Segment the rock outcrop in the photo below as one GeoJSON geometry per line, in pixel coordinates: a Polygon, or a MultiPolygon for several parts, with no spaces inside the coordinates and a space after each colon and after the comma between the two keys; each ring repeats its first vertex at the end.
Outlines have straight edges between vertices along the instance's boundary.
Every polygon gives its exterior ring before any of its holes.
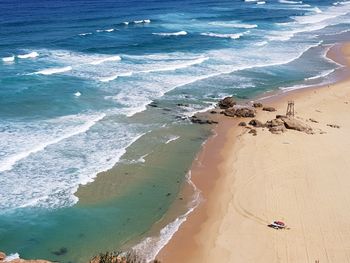
{"type": "Polygon", "coordinates": [[[246,122],[241,122],[237,125],[240,126],[244,127],[247,126],[246,122]]]}
{"type": "Polygon", "coordinates": [[[262,111],[263,110],[264,111],[273,112],[277,110],[273,107],[263,107],[262,111]]]}
{"type": "Polygon", "coordinates": [[[286,117],[281,117],[280,119],[284,122],[284,126],[288,129],[296,130],[297,131],[304,132],[308,134],[313,134],[312,128],[306,124],[294,118],[286,117]]]}
{"type": "Polygon", "coordinates": [[[255,117],[256,112],[255,111],[253,108],[245,106],[236,106],[225,110],[223,114],[226,116],[231,117],[239,117],[244,118],[255,117]]]}
{"type": "Polygon", "coordinates": [[[236,103],[233,97],[225,97],[225,98],[219,101],[218,106],[222,109],[227,109],[232,107],[237,104],[236,103]]]}
{"type": "Polygon", "coordinates": [[[274,134],[278,134],[282,133],[286,131],[286,128],[283,121],[279,118],[277,118],[270,121],[267,121],[265,125],[268,128],[270,132],[274,134]]]}
{"type": "Polygon", "coordinates": [[[219,122],[212,120],[202,117],[199,117],[195,115],[190,118],[190,119],[192,123],[201,124],[216,124],[219,122]]]}

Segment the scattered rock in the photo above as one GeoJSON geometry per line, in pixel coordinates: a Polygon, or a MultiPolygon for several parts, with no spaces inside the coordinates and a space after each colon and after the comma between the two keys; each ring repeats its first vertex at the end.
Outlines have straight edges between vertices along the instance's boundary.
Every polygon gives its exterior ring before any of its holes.
{"type": "Polygon", "coordinates": [[[257,131],[255,129],[251,129],[248,133],[254,135],[252,136],[256,136],[257,135],[257,131]]]}
{"type": "Polygon", "coordinates": [[[217,114],[218,112],[214,110],[210,111],[210,114],[217,114]]]}
{"type": "Polygon", "coordinates": [[[263,110],[264,111],[273,112],[277,110],[273,107],[263,107],[262,111],[263,110]]]}
{"type": "Polygon", "coordinates": [[[314,123],[318,123],[319,122],[312,118],[309,118],[309,122],[310,121],[314,123]]]}
{"type": "Polygon", "coordinates": [[[266,125],[264,124],[260,121],[255,119],[251,120],[251,122],[250,120],[249,125],[251,125],[255,127],[263,127],[266,125]]]}
{"type": "Polygon", "coordinates": [[[167,197],[171,196],[171,193],[167,193],[166,195],[167,197]]]}
{"type": "Polygon", "coordinates": [[[222,109],[227,109],[232,107],[237,104],[236,103],[233,97],[225,97],[225,98],[219,101],[218,106],[222,109]]]}
{"type": "Polygon", "coordinates": [[[178,102],[177,106],[182,107],[189,107],[189,104],[179,103],[178,102]]]}
{"type": "Polygon", "coordinates": [[[340,126],[339,125],[333,124],[328,124],[326,125],[332,128],[338,128],[339,130],[340,126]]]}
{"type": "Polygon", "coordinates": [[[246,122],[241,122],[237,125],[240,126],[244,127],[247,126],[246,122]]]}
{"type": "Polygon", "coordinates": [[[254,102],[253,105],[254,108],[259,108],[263,107],[263,104],[258,102],[254,102]]]}

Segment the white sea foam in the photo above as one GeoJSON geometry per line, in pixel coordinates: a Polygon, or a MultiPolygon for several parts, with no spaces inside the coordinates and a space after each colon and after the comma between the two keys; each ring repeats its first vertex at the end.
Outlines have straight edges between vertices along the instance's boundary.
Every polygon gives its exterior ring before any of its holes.
{"type": "Polygon", "coordinates": [[[81,96],[81,94],[78,90],[75,94],[74,92],[74,96],[79,97],[81,96]]]}
{"type": "Polygon", "coordinates": [[[106,32],[112,32],[116,30],[112,28],[110,29],[103,30],[106,32]]]}
{"type": "Polygon", "coordinates": [[[147,237],[141,242],[132,248],[138,253],[143,256],[146,260],[146,262],[149,262],[155,259],[155,258],[162,248],[170,241],[173,236],[178,230],[182,224],[186,221],[189,214],[190,214],[197,208],[201,201],[201,193],[200,191],[191,180],[191,172],[186,176],[188,184],[192,186],[194,192],[192,200],[188,206],[188,211],[182,215],[178,217],[173,221],[160,230],[159,236],[147,237]]]}
{"type": "Polygon", "coordinates": [[[142,20],[136,20],[132,22],[135,24],[144,24],[151,23],[151,20],[149,19],[146,19],[142,20]]]}
{"type": "Polygon", "coordinates": [[[91,35],[93,34],[90,32],[86,32],[88,33],[81,33],[78,35],[82,36],[91,35]]]}
{"type": "Polygon", "coordinates": [[[9,262],[13,260],[19,259],[20,257],[18,253],[14,253],[7,255],[5,259],[4,258],[3,262],[9,262]]]}
{"type": "Polygon", "coordinates": [[[50,145],[55,144],[61,141],[81,133],[83,133],[90,129],[90,128],[105,117],[105,114],[101,114],[90,120],[80,126],[75,128],[74,131],[71,131],[51,140],[39,143],[37,145],[30,149],[22,152],[17,153],[6,158],[2,160],[1,159],[0,168],[0,172],[2,172],[7,171],[12,169],[16,163],[26,158],[30,155],[34,153],[36,153],[43,150],[50,145]]]}
{"type": "Polygon", "coordinates": [[[100,81],[103,82],[109,82],[114,80],[120,77],[125,77],[132,76],[133,72],[128,72],[126,73],[118,73],[110,76],[104,77],[99,78],[100,81]]]}
{"type": "Polygon", "coordinates": [[[289,4],[302,4],[303,2],[302,1],[298,1],[284,0],[279,0],[280,3],[289,4]]]}
{"type": "Polygon", "coordinates": [[[180,136],[172,136],[164,143],[167,144],[180,138],[180,136]]]}
{"type": "Polygon", "coordinates": [[[124,25],[129,25],[129,22],[123,22],[124,25]]]}
{"type": "Polygon", "coordinates": [[[166,33],[153,33],[151,34],[162,36],[183,36],[189,34],[185,31],[178,31],[180,32],[166,33]]]}
{"type": "Polygon", "coordinates": [[[51,68],[38,71],[33,74],[49,75],[55,74],[62,73],[73,70],[71,66],[67,66],[65,67],[55,68],[51,68]]]}
{"type": "Polygon", "coordinates": [[[255,4],[259,5],[263,5],[267,3],[264,1],[259,1],[255,4]]]}
{"type": "Polygon", "coordinates": [[[318,75],[306,78],[303,80],[313,80],[326,77],[331,74],[335,72],[336,69],[332,69],[330,70],[326,70],[322,72],[318,75]]]}
{"type": "Polygon", "coordinates": [[[35,51],[27,54],[20,55],[16,56],[21,59],[34,58],[39,56],[38,52],[35,51]]]}
{"type": "Polygon", "coordinates": [[[4,62],[8,62],[6,63],[11,62],[12,62],[16,59],[15,58],[14,56],[9,56],[11,57],[3,57],[2,60],[4,62]]]}
{"type": "Polygon", "coordinates": [[[259,26],[256,24],[249,24],[243,23],[236,21],[222,21],[218,22],[210,22],[209,24],[211,25],[223,27],[234,28],[238,28],[251,29],[256,28],[259,26]]]}
{"type": "Polygon", "coordinates": [[[134,73],[146,73],[157,72],[172,71],[180,69],[188,68],[188,67],[196,65],[201,64],[209,59],[209,57],[199,57],[201,58],[185,60],[175,65],[170,66],[166,66],[152,69],[139,71],[134,73]]]}
{"type": "Polygon", "coordinates": [[[201,35],[206,36],[219,38],[223,38],[238,39],[242,36],[248,32],[243,33],[227,34],[222,34],[207,32],[209,33],[201,33],[201,35]]]}
{"type": "MultiPolygon", "coordinates": [[[[74,194],[80,185],[92,182],[98,173],[112,168],[120,159],[128,147],[144,134],[144,127],[140,125],[121,123],[107,116],[87,131],[52,144],[43,150],[32,154],[10,170],[2,172],[0,178],[3,191],[0,191],[0,199],[4,201],[0,203],[0,214],[12,211],[17,208],[32,207],[55,208],[71,206],[79,200],[74,194]]],[[[44,127],[39,126],[40,131],[34,138],[41,140],[40,135],[42,131],[42,138],[48,138],[47,129],[58,132],[60,136],[80,128],[83,121],[90,120],[95,116],[86,115],[79,117],[66,116],[38,123],[44,125],[44,127]]],[[[21,139],[16,138],[17,142],[5,142],[5,144],[14,146],[24,140],[25,147],[36,144],[26,141],[33,136],[32,132],[38,133],[35,129],[27,135],[23,134],[21,139]]],[[[0,135],[11,138],[13,134],[9,131],[8,135],[0,135]]],[[[23,131],[27,130],[24,123],[19,125],[23,127],[23,131]]]]}
{"type": "Polygon", "coordinates": [[[99,65],[106,62],[110,62],[121,61],[121,57],[119,56],[110,56],[112,57],[108,57],[100,59],[90,62],[91,65],[99,65]]]}

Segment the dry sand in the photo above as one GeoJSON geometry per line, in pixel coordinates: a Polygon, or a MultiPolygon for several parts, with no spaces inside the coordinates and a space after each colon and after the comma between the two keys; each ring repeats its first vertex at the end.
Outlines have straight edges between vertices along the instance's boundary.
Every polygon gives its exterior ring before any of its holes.
{"type": "MultiPolygon", "coordinates": [[[[277,112],[272,113],[259,111],[257,119],[264,121],[274,118],[276,114],[285,114],[287,100],[295,100],[296,117],[308,124],[317,132],[313,135],[290,130],[280,135],[273,135],[266,129],[257,128],[257,137],[249,134],[229,117],[222,120],[216,129],[217,135],[208,140],[197,160],[193,165],[192,176],[195,183],[203,193],[204,202],[189,217],[166,247],[159,253],[159,259],[166,263],[179,262],[202,263],[222,262],[227,263],[264,262],[268,263],[281,262],[332,262],[337,263],[350,262],[350,80],[347,79],[327,87],[294,91],[266,103],[277,108],[277,112]],[[282,220],[288,224],[290,230],[276,230],[266,227],[272,220],[282,220]],[[337,124],[340,128],[331,128],[326,124],[337,124]],[[309,118],[315,119],[318,123],[310,122],[309,118]]],[[[333,49],[334,52],[341,50],[345,58],[350,62],[350,45],[346,44],[341,48],[333,49]]]]}

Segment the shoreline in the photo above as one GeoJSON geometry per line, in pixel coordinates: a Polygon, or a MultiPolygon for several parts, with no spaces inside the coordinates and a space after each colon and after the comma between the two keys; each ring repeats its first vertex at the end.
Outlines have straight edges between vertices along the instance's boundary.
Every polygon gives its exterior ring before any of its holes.
{"type": "MultiPolygon", "coordinates": [[[[206,262],[205,259],[209,258],[211,248],[215,247],[215,243],[216,237],[220,231],[221,220],[214,216],[210,216],[214,213],[223,216],[227,210],[233,193],[225,195],[221,193],[225,186],[234,183],[235,178],[228,179],[227,171],[232,171],[237,158],[236,153],[242,150],[245,146],[242,138],[242,129],[237,127],[238,119],[224,118],[214,130],[216,135],[210,137],[201,150],[196,161],[192,165],[192,179],[195,184],[201,191],[205,201],[201,203],[197,209],[188,216],[187,220],[174,235],[168,244],[162,249],[158,255],[159,259],[165,262],[177,262],[185,258],[189,259],[185,262],[206,262]],[[205,163],[205,167],[200,167],[200,163],[205,163]],[[217,203],[214,208],[212,202],[217,203]],[[227,160],[230,159],[231,163],[227,160]]],[[[297,100],[303,97],[309,97],[313,93],[318,93],[318,90],[325,90],[329,86],[336,86],[348,81],[348,77],[344,73],[341,67],[336,83],[288,91],[283,91],[264,99],[256,99],[280,109],[283,103],[283,112],[285,108],[286,99],[293,99],[297,100]]],[[[347,72],[349,69],[349,63],[346,59],[344,54],[339,53],[345,46],[348,48],[349,44],[339,43],[332,46],[326,56],[338,63],[344,64],[347,72]]],[[[226,187],[226,190],[233,191],[233,190],[226,187]]],[[[261,115],[267,115],[259,113],[257,117],[261,115]]]]}

